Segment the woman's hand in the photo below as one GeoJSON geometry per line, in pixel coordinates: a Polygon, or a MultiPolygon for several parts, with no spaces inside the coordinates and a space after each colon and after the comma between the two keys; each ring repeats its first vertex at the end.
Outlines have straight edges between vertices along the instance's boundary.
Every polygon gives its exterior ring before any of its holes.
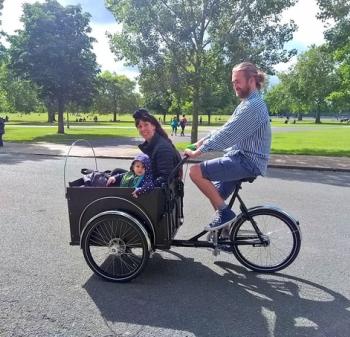
{"type": "Polygon", "coordinates": [[[106,186],[109,186],[115,184],[116,180],[116,178],[112,176],[110,178],[109,176],[108,182],[107,180],[106,186]]]}
{"type": "Polygon", "coordinates": [[[132,196],[135,198],[138,198],[137,190],[136,190],[132,192],[132,196]]]}

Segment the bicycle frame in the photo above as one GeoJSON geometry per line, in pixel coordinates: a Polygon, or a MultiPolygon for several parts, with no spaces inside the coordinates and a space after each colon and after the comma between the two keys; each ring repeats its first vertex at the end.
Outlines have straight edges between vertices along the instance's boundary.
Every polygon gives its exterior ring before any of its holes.
{"type": "MultiPolygon", "coordinates": [[[[242,217],[249,219],[258,237],[254,236],[246,236],[241,239],[233,241],[225,239],[218,239],[217,242],[207,241],[209,240],[203,241],[198,240],[204,235],[208,233],[208,231],[204,230],[191,238],[187,240],[175,240],[175,239],[171,241],[171,246],[182,247],[196,247],[211,248],[215,249],[219,245],[231,246],[238,245],[258,245],[267,246],[269,242],[267,238],[262,234],[255,221],[250,215],[248,209],[239,195],[239,191],[242,187],[241,188],[242,181],[237,184],[229,203],[229,206],[231,209],[236,199],[238,199],[240,206],[241,213],[237,215],[233,223],[233,226],[236,221],[242,217]],[[256,239],[255,243],[251,242],[256,239]]],[[[253,177],[251,180],[247,179],[247,181],[253,182],[253,177]]]]}

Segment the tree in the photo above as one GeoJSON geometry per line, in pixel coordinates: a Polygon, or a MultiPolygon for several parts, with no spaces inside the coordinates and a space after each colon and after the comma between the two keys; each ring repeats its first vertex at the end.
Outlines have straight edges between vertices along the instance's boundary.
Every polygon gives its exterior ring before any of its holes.
{"type": "MultiPolygon", "coordinates": [[[[2,13],[1,12],[3,8],[3,6],[4,0],[0,0],[0,17],[2,13]]],[[[2,23],[0,19],[0,21],[0,26],[2,23]]]]}
{"type": "Polygon", "coordinates": [[[268,106],[269,112],[274,115],[288,115],[291,111],[291,97],[287,89],[286,85],[282,82],[281,82],[269,89],[264,97],[268,106]]]}
{"type": "Polygon", "coordinates": [[[43,3],[25,4],[21,20],[25,28],[10,38],[11,45],[10,50],[10,66],[20,78],[33,81],[40,89],[41,97],[48,103],[56,105],[58,113],[58,133],[64,133],[63,116],[66,104],[73,102],[80,104],[84,104],[92,98],[96,76],[98,69],[92,49],[93,39],[87,35],[91,32],[89,25],[90,15],[82,12],[81,6],[70,6],[64,7],[54,0],[48,0],[43,3]]]}
{"type": "Polygon", "coordinates": [[[328,43],[328,51],[333,54],[334,58],[337,63],[337,77],[340,82],[339,87],[328,96],[328,100],[332,103],[333,106],[341,111],[349,110],[350,106],[350,37],[350,4],[348,0],[317,0],[320,8],[319,18],[326,22],[333,19],[334,25],[325,32],[325,37],[328,43]]]}
{"type": "Polygon", "coordinates": [[[280,82],[283,88],[282,95],[282,99],[284,100],[284,104],[288,106],[287,116],[291,112],[298,116],[298,120],[302,120],[302,114],[309,114],[310,112],[306,103],[307,99],[305,89],[301,86],[302,80],[299,74],[296,69],[296,67],[290,67],[289,72],[283,73],[279,73],[278,76],[281,82],[280,82]]]}
{"type": "MultiPolygon", "coordinates": [[[[6,52],[6,49],[2,43],[0,41],[0,62],[2,61],[6,52]]],[[[0,19],[0,38],[6,35],[1,28],[2,24],[2,22],[0,19]]],[[[2,14],[2,12],[4,0],[0,0],[0,18],[2,14]]]]}
{"type": "Polygon", "coordinates": [[[331,28],[325,31],[325,37],[327,41],[331,44],[332,48],[340,48],[346,46],[350,41],[349,37],[350,35],[350,4],[348,0],[317,0],[320,10],[317,17],[325,22],[332,20],[334,23],[331,28]]]}
{"type": "Polygon", "coordinates": [[[158,113],[163,115],[163,119],[165,123],[167,113],[175,114],[178,116],[181,112],[182,106],[186,100],[189,94],[183,84],[183,79],[181,79],[182,74],[179,70],[175,68],[169,59],[165,59],[155,67],[150,67],[146,68],[141,72],[139,82],[141,91],[143,95],[146,107],[158,113]]]}
{"type": "Polygon", "coordinates": [[[134,93],[135,89],[136,83],[123,75],[119,75],[105,71],[98,78],[98,92],[95,99],[95,106],[98,111],[104,113],[113,113],[113,121],[116,122],[117,120],[117,114],[133,111],[137,108],[138,104],[138,96],[134,93]]]}
{"type": "Polygon", "coordinates": [[[303,105],[304,103],[308,110],[315,112],[315,123],[320,123],[321,112],[327,111],[327,104],[326,97],[336,88],[337,82],[337,78],[335,72],[335,65],[331,55],[322,47],[311,46],[309,50],[300,55],[293,71],[295,72],[296,80],[298,83],[298,93],[301,97],[303,105]]]}
{"type": "Polygon", "coordinates": [[[335,63],[329,50],[324,46],[319,47],[311,46],[309,50],[298,56],[297,63],[286,72],[278,74],[280,83],[268,91],[265,97],[272,113],[288,113],[292,112],[298,115],[298,119],[301,120],[301,114],[315,113],[315,122],[320,123],[321,112],[326,112],[329,108],[329,102],[326,98],[338,87],[339,83],[335,63]]]}
{"type": "Polygon", "coordinates": [[[123,24],[123,31],[110,36],[112,48],[118,59],[126,59],[130,65],[137,65],[142,73],[148,69],[155,69],[167,62],[181,74],[181,85],[191,93],[193,105],[192,117],[193,121],[191,137],[192,142],[197,141],[198,117],[205,66],[213,55],[223,63],[232,65],[244,59],[248,59],[258,64],[267,70],[271,70],[272,65],[282,61],[287,61],[294,51],[290,52],[283,50],[283,44],[291,39],[295,26],[292,22],[288,24],[280,24],[280,14],[286,8],[295,4],[296,0],[249,1],[241,0],[232,1],[220,0],[187,1],[173,0],[155,0],[151,1],[135,0],[107,0],[106,3],[118,22],[123,24]]]}
{"type": "Polygon", "coordinates": [[[42,104],[38,97],[38,89],[30,81],[26,80],[22,80],[13,75],[9,70],[6,63],[3,63],[0,67],[0,90],[4,93],[3,97],[7,100],[6,106],[8,112],[14,112],[29,113],[37,110],[42,104]]]}
{"type": "Polygon", "coordinates": [[[226,66],[218,59],[214,55],[210,59],[209,57],[207,63],[203,66],[202,85],[200,95],[200,109],[202,113],[207,114],[208,118],[208,124],[211,125],[211,116],[213,113],[220,114],[228,113],[232,112],[232,105],[238,105],[238,98],[233,93],[231,78],[231,67],[226,66]]]}

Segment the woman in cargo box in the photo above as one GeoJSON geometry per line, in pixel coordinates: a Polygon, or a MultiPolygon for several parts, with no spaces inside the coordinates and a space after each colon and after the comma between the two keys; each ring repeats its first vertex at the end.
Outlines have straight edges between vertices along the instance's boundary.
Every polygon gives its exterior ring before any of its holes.
{"type": "Polygon", "coordinates": [[[154,180],[154,186],[159,187],[166,182],[171,172],[181,159],[179,152],[176,149],[165,131],[161,126],[157,119],[144,109],[139,109],[134,112],[133,116],[135,120],[135,124],[140,134],[145,140],[139,147],[141,151],[150,157],[152,166],[152,172],[154,180]]]}

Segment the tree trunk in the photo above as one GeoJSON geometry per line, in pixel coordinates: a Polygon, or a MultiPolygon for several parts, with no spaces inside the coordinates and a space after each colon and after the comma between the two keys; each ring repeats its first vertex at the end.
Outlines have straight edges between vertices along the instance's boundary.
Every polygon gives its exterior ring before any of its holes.
{"type": "Polygon", "coordinates": [[[51,108],[53,107],[47,107],[48,109],[48,121],[49,123],[53,123],[55,120],[55,111],[51,108]]]}
{"type": "Polygon", "coordinates": [[[210,127],[211,123],[211,111],[209,111],[208,114],[208,124],[210,127]]]}
{"type": "Polygon", "coordinates": [[[116,122],[117,120],[117,112],[118,111],[114,110],[113,115],[113,122],[116,122]]]}
{"type": "Polygon", "coordinates": [[[316,124],[320,124],[321,122],[320,113],[319,109],[317,112],[316,110],[315,122],[316,124]]]}
{"type": "Polygon", "coordinates": [[[54,102],[48,98],[44,100],[44,103],[47,109],[48,113],[48,121],[49,123],[53,123],[55,120],[55,112],[56,108],[54,102]]]}
{"type": "Polygon", "coordinates": [[[199,84],[195,83],[193,93],[193,107],[192,120],[191,139],[191,143],[196,143],[198,139],[198,125],[199,105],[199,84]]]}
{"type": "Polygon", "coordinates": [[[196,143],[198,139],[198,121],[200,102],[200,88],[201,84],[200,75],[200,62],[198,62],[197,66],[195,66],[194,80],[193,95],[193,105],[192,120],[191,139],[191,143],[196,143]]]}
{"type": "Polygon", "coordinates": [[[64,134],[64,122],[63,118],[64,114],[64,99],[61,97],[59,97],[58,100],[58,133],[60,134],[64,134]]]}
{"type": "Polygon", "coordinates": [[[298,121],[302,121],[302,116],[303,118],[302,113],[299,112],[298,115],[298,121]]]}

